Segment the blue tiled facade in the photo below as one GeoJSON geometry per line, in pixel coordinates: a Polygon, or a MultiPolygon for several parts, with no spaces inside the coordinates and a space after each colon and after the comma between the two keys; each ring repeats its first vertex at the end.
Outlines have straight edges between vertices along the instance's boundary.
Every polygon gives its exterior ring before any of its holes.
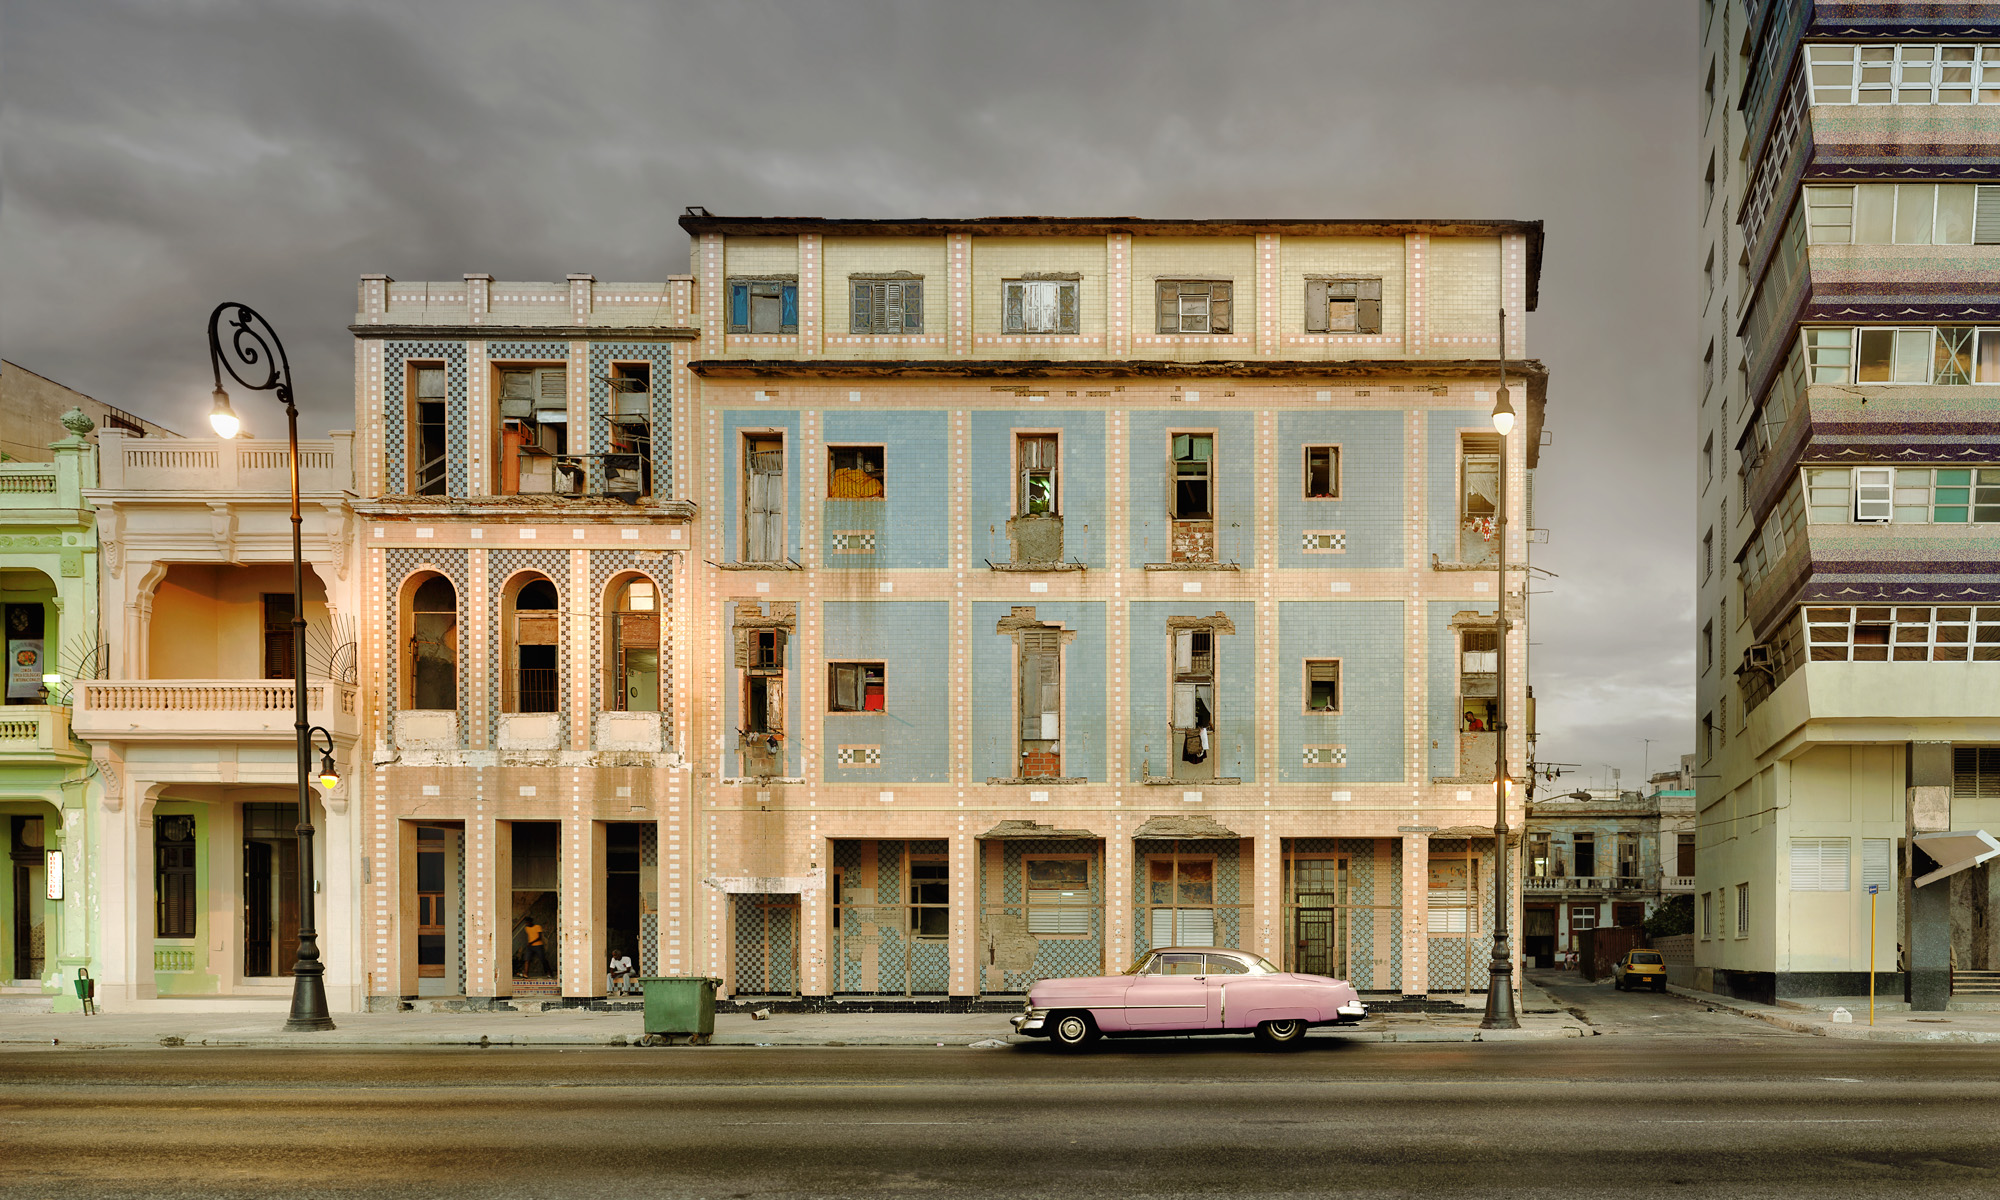
{"type": "Polygon", "coordinates": [[[826,752],[820,761],[822,777],[829,783],[945,782],[949,779],[948,724],[935,719],[936,714],[948,711],[945,677],[932,667],[947,651],[948,604],[940,602],[835,602],[824,605],[823,658],[828,662],[882,662],[886,693],[885,708],[878,712],[833,712],[830,707],[829,683],[824,677],[803,680],[807,710],[820,715],[826,752]],[[868,765],[842,765],[837,754],[841,745],[879,746],[879,761],[868,765]]]}

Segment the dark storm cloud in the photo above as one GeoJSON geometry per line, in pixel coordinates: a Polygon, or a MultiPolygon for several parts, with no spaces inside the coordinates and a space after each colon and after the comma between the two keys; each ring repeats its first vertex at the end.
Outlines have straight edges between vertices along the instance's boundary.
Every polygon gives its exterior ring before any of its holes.
{"type": "Polygon", "coordinates": [[[712,4],[448,2],[398,3],[4,0],[0,46],[0,315],[8,358],[187,432],[199,432],[206,401],[203,319],[218,299],[242,299],[266,311],[289,340],[309,428],[352,425],[350,320],[359,273],[451,280],[471,270],[530,280],[589,270],[606,280],[655,279],[687,268],[680,207],[765,215],[1495,216],[1545,219],[1549,248],[1530,346],[1552,368],[1550,444],[1536,485],[1536,523],[1553,531],[1534,561],[1560,576],[1537,584],[1535,672],[1545,758],[1639,770],[1646,737],[1656,770],[1692,742],[1692,415],[1696,234],[1694,6],[1655,0],[1404,0],[1397,3],[712,4]]]}

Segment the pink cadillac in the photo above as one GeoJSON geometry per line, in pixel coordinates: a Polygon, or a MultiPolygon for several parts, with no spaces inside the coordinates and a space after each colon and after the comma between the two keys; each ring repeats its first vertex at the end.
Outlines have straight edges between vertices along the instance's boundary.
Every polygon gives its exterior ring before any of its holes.
{"type": "Polygon", "coordinates": [[[1168,947],[1148,951],[1120,976],[1042,980],[1031,985],[1024,1013],[1010,1019],[1019,1034],[1048,1038],[1059,1047],[1074,1050],[1102,1036],[1138,1036],[1216,1032],[1252,1032],[1267,1045],[1296,1045],[1310,1026],[1359,1022],[1367,1013],[1350,983],[1321,976],[1282,972],[1258,955],[1240,950],[1202,947],[1168,947]]]}

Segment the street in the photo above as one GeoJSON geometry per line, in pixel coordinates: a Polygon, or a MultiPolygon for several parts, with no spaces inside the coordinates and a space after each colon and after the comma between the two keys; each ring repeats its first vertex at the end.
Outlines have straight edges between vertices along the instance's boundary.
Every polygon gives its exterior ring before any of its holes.
{"type": "Polygon", "coordinates": [[[1296,1053],[1262,1053],[1240,1038],[1117,1042],[1071,1057],[1042,1044],[1000,1048],[423,1049],[393,1052],[196,1049],[79,1051],[60,1047],[0,1053],[0,1196],[751,1196],[1476,1195],[1566,1196],[1666,1191],[1723,1196],[1993,1195],[2000,1186],[2000,1048],[1852,1044],[1793,1034],[1670,996],[1622,995],[1577,981],[1550,987],[1564,1004],[1576,1004],[1603,1036],[1536,1043],[1366,1046],[1319,1034],[1296,1053]]]}

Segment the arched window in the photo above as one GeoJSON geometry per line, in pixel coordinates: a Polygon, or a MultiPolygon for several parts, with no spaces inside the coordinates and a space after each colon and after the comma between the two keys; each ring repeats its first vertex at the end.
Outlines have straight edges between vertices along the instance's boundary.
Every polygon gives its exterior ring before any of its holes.
{"type": "Polygon", "coordinates": [[[536,578],[522,585],[516,594],[512,613],[510,711],[525,713],[552,713],[557,711],[559,622],[557,593],[553,583],[544,578],[536,578]]]}
{"type": "Polygon", "coordinates": [[[657,585],[650,579],[634,578],[615,585],[609,618],[607,666],[611,669],[607,689],[607,707],[614,711],[660,712],[660,599],[657,585]]]}
{"type": "Polygon", "coordinates": [[[420,710],[456,710],[458,617],[456,592],[450,581],[441,575],[432,575],[417,587],[412,597],[409,648],[409,708],[420,710]]]}

